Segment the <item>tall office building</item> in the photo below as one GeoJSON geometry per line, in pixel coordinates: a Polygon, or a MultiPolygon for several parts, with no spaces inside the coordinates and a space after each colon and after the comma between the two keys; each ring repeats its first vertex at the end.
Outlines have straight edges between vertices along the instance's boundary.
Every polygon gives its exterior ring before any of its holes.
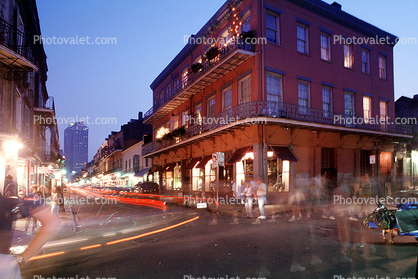
{"type": "Polygon", "coordinates": [[[67,170],[70,174],[73,171],[78,172],[84,167],[84,163],[88,161],[88,127],[84,123],[80,122],[70,123],[68,127],[65,129],[64,136],[64,149],[66,160],[67,170]]]}

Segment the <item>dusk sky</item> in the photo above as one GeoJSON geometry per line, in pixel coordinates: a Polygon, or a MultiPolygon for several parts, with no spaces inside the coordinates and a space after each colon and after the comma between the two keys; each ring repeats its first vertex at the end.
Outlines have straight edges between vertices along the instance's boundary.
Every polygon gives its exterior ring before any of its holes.
{"type": "MultiPolygon", "coordinates": [[[[49,69],[47,87],[49,95],[54,97],[59,127],[60,143],[63,150],[65,121],[73,119],[89,118],[90,123],[97,119],[104,124],[89,124],[89,161],[111,131],[120,131],[120,126],[132,119],[137,119],[139,111],[146,112],[152,105],[152,92],[149,85],[184,46],[184,37],[197,33],[226,0],[196,0],[192,1],[178,0],[137,1],[133,0],[112,1],[104,0],[66,1],[37,0],[39,18],[43,37],[48,43],[44,45],[49,69]],[[116,38],[116,44],[49,44],[54,38],[90,38],[91,43],[96,38],[116,38]]],[[[418,38],[418,25],[416,21],[416,11],[418,11],[418,0],[338,0],[343,10],[361,19],[401,38],[418,38]]],[[[397,44],[394,49],[395,71],[395,100],[401,96],[411,97],[418,92],[415,86],[415,79],[418,74],[418,44],[397,44]]],[[[335,1],[328,0],[324,2],[331,3],[335,1]]]]}

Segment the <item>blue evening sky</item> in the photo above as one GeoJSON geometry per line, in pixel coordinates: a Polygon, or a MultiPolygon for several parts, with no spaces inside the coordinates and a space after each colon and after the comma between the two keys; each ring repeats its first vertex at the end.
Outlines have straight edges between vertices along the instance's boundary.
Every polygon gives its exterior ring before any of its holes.
{"type": "MultiPolygon", "coordinates": [[[[69,119],[89,118],[89,161],[110,132],[120,130],[120,126],[137,117],[139,111],[146,112],[152,105],[152,92],[149,86],[154,79],[184,46],[184,37],[197,32],[223,4],[225,0],[163,0],[129,0],[113,1],[107,0],[63,1],[37,0],[40,23],[43,37],[50,41],[54,38],[89,37],[91,43],[96,38],[116,38],[117,43],[107,45],[89,44],[44,44],[48,60],[48,76],[47,87],[49,95],[54,97],[58,123],[63,123],[69,119]],[[95,124],[96,117],[105,124],[95,124]]],[[[343,10],[390,33],[402,38],[412,37],[418,39],[418,25],[416,21],[416,11],[418,11],[418,0],[338,0],[343,10]]],[[[394,47],[395,59],[395,100],[402,95],[410,97],[418,93],[413,82],[417,75],[418,55],[418,44],[399,44],[394,47]]],[[[59,132],[62,150],[63,146],[65,124],[59,124],[59,132]]],[[[325,0],[329,4],[335,1],[325,0]]]]}

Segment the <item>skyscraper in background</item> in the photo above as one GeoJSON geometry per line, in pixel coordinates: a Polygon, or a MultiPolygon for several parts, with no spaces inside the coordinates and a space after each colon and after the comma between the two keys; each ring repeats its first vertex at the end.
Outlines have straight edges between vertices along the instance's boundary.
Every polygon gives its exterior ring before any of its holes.
{"type": "Polygon", "coordinates": [[[67,172],[70,173],[73,171],[78,172],[84,167],[84,163],[88,161],[88,127],[84,123],[80,122],[70,123],[68,127],[64,130],[64,150],[66,161],[67,168],[67,172]]]}

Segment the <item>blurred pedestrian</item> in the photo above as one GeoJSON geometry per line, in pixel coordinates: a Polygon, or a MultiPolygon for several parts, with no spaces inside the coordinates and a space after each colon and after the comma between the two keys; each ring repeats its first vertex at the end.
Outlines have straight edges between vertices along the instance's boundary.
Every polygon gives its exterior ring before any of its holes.
{"type": "Polygon", "coordinates": [[[305,200],[305,196],[303,192],[301,187],[297,185],[296,188],[292,194],[289,201],[289,204],[292,210],[292,217],[287,221],[291,222],[295,222],[297,220],[301,220],[302,218],[301,207],[301,203],[305,200]],[[296,219],[296,214],[298,214],[298,216],[296,219]]]}
{"type": "Polygon", "coordinates": [[[266,216],[264,207],[267,202],[267,185],[260,179],[258,179],[258,187],[256,193],[256,198],[258,202],[260,213],[259,219],[266,219],[266,216]]]}
{"type": "Polygon", "coordinates": [[[1,227],[2,229],[0,235],[4,241],[1,246],[0,257],[0,273],[1,278],[21,278],[20,271],[20,267],[30,260],[30,258],[39,253],[42,246],[56,235],[62,227],[60,220],[55,216],[50,214],[50,208],[44,205],[44,200],[38,196],[31,194],[26,197],[21,199],[17,199],[13,197],[3,197],[0,193],[0,206],[4,212],[1,216],[1,227]],[[10,252],[11,240],[6,236],[12,234],[12,222],[9,223],[11,214],[18,212],[25,217],[30,216],[35,218],[41,222],[42,226],[22,254],[16,256],[16,257],[6,254],[10,252]]]}
{"type": "Polygon", "coordinates": [[[257,196],[256,195],[254,192],[253,188],[249,185],[252,184],[248,181],[246,181],[245,184],[244,194],[246,198],[245,201],[245,206],[247,218],[253,218],[253,212],[252,208],[253,204],[253,197],[257,196]]]}
{"type": "Polygon", "coordinates": [[[58,216],[59,206],[59,190],[57,186],[56,185],[53,189],[51,197],[52,202],[51,203],[51,214],[56,214],[54,215],[58,216]]]}

